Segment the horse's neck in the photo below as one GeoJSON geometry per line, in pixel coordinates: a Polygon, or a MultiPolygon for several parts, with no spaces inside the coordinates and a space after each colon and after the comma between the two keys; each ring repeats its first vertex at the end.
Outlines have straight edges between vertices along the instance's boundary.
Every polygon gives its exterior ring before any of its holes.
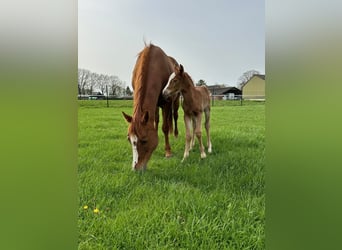
{"type": "MultiPolygon", "coordinates": [[[[140,115],[147,111],[149,112],[149,117],[150,119],[154,120],[155,116],[156,108],[157,108],[159,95],[158,96],[157,92],[152,91],[148,88],[145,89],[140,91],[135,98],[134,109],[133,116],[142,116],[140,115]]],[[[151,88],[154,89],[156,88],[151,88]]]]}

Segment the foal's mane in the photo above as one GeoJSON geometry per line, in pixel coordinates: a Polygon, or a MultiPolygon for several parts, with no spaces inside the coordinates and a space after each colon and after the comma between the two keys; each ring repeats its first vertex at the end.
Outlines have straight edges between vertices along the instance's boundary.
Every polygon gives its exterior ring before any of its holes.
{"type": "Polygon", "coordinates": [[[190,82],[194,87],[195,85],[192,78],[191,77],[188,73],[184,72],[184,76],[188,82],[190,82]]]}

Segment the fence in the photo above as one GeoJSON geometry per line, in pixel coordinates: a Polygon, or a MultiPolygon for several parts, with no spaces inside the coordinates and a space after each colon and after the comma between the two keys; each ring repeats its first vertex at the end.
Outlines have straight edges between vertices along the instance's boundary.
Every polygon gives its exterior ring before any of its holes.
{"type": "Polygon", "coordinates": [[[254,96],[240,95],[229,96],[227,95],[211,95],[212,106],[218,105],[221,106],[230,106],[228,105],[234,106],[238,106],[256,104],[261,104],[265,102],[265,96],[260,96],[252,95],[254,96]]]}
{"type": "MultiPolygon", "coordinates": [[[[225,95],[211,95],[211,102],[212,106],[234,106],[253,105],[264,104],[265,102],[265,96],[249,96],[235,95],[233,98],[225,95]]],[[[87,100],[102,101],[106,101],[106,104],[108,108],[109,106],[109,101],[122,100],[133,100],[133,96],[125,96],[121,97],[115,96],[108,95],[110,96],[102,95],[78,95],[78,100],[87,100]]]]}
{"type": "Polygon", "coordinates": [[[121,97],[110,95],[78,95],[78,100],[110,100],[133,100],[133,96],[121,96],[121,97]]]}

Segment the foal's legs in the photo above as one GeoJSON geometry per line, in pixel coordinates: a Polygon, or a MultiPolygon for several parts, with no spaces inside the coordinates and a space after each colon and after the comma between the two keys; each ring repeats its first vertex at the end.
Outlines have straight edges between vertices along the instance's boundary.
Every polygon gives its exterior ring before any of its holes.
{"type": "Polygon", "coordinates": [[[190,150],[192,150],[195,144],[195,136],[196,124],[196,120],[195,116],[192,116],[192,136],[190,146],[190,150]]]}
{"type": "Polygon", "coordinates": [[[191,117],[184,114],[184,120],[186,132],[186,142],[184,154],[183,158],[182,162],[183,161],[189,156],[189,152],[191,140],[191,117]]]}
{"type": "Polygon", "coordinates": [[[212,151],[212,146],[210,136],[210,107],[209,107],[204,110],[205,114],[205,125],[207,136],[207,142],[208,152],[211,153],[212,151]]]}
{"type": "Polygon", "coordinates": [[[195,133],[197,138],[199,142],[199,146],[201,154],[201,159],[206,158],[206,155],[202,141],[202,137],[201,126],[202,113],[199,113],[196,117],[196,126],[195,133]]]}

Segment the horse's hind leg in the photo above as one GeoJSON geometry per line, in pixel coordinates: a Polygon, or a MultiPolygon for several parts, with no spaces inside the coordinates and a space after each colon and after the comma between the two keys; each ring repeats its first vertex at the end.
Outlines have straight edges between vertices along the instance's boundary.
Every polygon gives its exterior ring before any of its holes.
{"type": "MultiPolygon", "coordinates": [[[[169,137],[170,123],[169,125],[170,111],[171,113],[170,107],[164,107],[162,110],[163,121],[162,130],[164,134],[165,140],[165,157],[171,157],[172,153],[171,152],[171,147],[169,141],[169,137]]],[[[171,124],[172,122],[172,116],[171,118],[171,124]]]]}
{"type": "Polygon", "coordinates": [[[207,136],[207,142],[208,152],[211,153],[212,151],[212,146],[210,136],[210,107],[209,107],[204,110],[205,114],[205,125],[207,136]]]}
{"type": "Polygon", "coordinates": [[[173,103],[173,111],[174,125],[175,129],[174,130],[174,135],[177,139],[178,135],[178,128],[177,123],[178,117],[179,101],[179,96],[178,94],[175,98],[175,99],[173,103]]]}
{"type": "Polygon", "coordinates": [[[199,146],[201,154],[201,159],[206,158],[206,155],[202,141],[202,137],[201,126],[202,113],[199,113],[196,117],[196,126],[195,133],[199,143],[199,146]]]}
{"type": "Polygon", "coordinates": [[[155,114],[155,122],[154,126],[157,131],[158,131],[159,117],[159,108],[157,108],[155,114]]]}

